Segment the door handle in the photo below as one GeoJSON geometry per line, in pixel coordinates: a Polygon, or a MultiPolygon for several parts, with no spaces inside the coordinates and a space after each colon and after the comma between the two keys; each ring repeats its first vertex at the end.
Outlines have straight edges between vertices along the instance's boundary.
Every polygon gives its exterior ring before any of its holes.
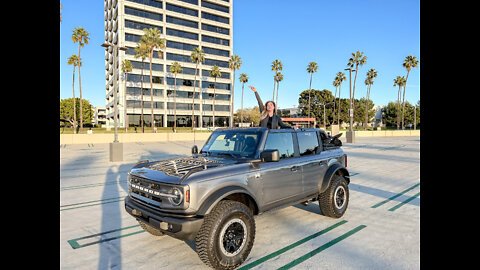
{"type": "Polygon", "coordinates": [[[326,160],[321,160],[319,163],[319,165],[325,165],[327,163],[326,160]]]}
{"type": "Polygon", "coordinates": [[[298,170],[298,166],[294,166],[289,169],[294,172],[298,170]]]}

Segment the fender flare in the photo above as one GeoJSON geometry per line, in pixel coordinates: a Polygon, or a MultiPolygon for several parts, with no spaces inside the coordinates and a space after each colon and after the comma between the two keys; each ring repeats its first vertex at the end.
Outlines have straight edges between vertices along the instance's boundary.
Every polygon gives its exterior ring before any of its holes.
{"type": "Polygon", "coordinates": [[[321,186],[319,183],[319,193],[323,193],[328,187],[333,177],[338,172],[342,174],[345,178],[348,184],[350,183],[350,175],[347,169],[343,166],[337,163],[334,164],[328,168],[327,172],[326,172],[322,182],[321,181],[321,186]]]}
{"type": "Polygon", "coordinates": [[[255,205],[255,207],[258,207],[258,204],[254,196],[246,189],[240,186],[229,186],[220,189],[216,191],[203,201],[197,212],[197,215],[203,216],[210,213],[213,208],[217,205],[217,203],[226,197],[232,194],[237,193],[242,193],[247,195],[252,198],[253,202],[255,205]]]}

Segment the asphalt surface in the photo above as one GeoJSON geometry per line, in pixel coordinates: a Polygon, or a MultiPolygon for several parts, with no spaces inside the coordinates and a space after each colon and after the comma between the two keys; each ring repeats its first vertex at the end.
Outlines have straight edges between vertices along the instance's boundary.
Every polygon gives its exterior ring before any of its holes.
{"type": "MultiPolygon", "coordinates": [[[[256,216],[256,235],[254,244],[248,259],[242,264],[241,269],[420,269],[420,137],[385,137],[365,138],[359,137],[354,144],[344,143],[343,149],[348,155],[348,168],[351,174],[350,199],[347,211],[341,219],[334,219],[322,215],[317,202],[304,206],[300,204],[256,216]]],[[[60,269],[209,269],[196,255],[194,242],[187,242],[168,237],[155,237],[144,231],[124,209],[124,198],[127,194],[127,173],[138,160],[157,160],[189,154],[193,142],[124,143],[124,162],[109,162],[109,144],[60,145],[60,269]]],[[[204,144],[197,141],[199,148],[204,144]]]]}

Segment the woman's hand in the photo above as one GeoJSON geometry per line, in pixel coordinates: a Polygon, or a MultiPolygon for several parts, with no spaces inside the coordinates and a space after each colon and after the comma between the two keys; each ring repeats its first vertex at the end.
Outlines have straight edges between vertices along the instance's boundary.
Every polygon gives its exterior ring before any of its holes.
{"type": "Polygon", "coordinates": [[[256,88],[253,86],[247,86],[249,87],[255,92],[257,92],[256,88]]]}

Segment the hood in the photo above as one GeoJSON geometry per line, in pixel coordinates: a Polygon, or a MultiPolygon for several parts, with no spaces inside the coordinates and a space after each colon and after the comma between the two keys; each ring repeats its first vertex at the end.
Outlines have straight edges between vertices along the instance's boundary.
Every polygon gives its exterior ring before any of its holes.
{"type": "Polygon", "coordinates": [[[158,161],[141,163],[135,166],[131,170],[129,174],[160,182],[174,184],[180,184],[189,176],[193,173],[201,171],[208,170],[222,166],[238,163],[238,161],[232,159],[216,157],[194,156],[195,157],[188,156],[180,157],[158,161]]]}

